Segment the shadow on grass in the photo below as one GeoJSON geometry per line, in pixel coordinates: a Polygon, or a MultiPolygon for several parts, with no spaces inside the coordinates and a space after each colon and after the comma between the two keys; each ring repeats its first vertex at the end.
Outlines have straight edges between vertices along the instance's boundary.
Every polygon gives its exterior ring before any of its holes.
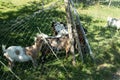
{"type": "Polygon", "coordinates": [[[1,31],[0,39],[1,37],[0,42],[1,42],[0,44],[6,44],[6,42],[8,43],[19,45],[19,44],[24,45],[24,43],[27,44],[27,43],[31,43],[31,39],[29,42],[28,40],[32,38],[33,40],[33,35],[34,35],[38,32],[39,32],[37,28],[38,27],[39,27],[41,31],[49,35],[53,34],[52,33],[51,26],[52,21],[55,20],[61,21],[65,22],[65,13],[60,11],[58,11],[54,9],[49,10],[45,11],[41,11],[39,14],[35,15],[32,14],[39,9],[36,5],[39,5],[37,4],[39,3],[35,4],[35,2],[33,6],[33,3],[31,3],[32,5],[30,6],[25,6],[18,11],[12,11],[4,13],[1,14],[4,16],[10,16],[6,19],[1,19],[1,28],[0,33],[1,31]],[[11,39],[8,41],[6,40],[11,39]],[[13,41],[14,40],[16,41],[13,41]],[[15,43],[12,43],[13,42],[15,43]]]}
{"type": "MultiPolygon", "coordinates": [[[[95,20],[91,17],[86,15],[82,15],[80,16],[83,26],[88,30],[87,37],[88,39],[93,52],[95,56],[96,64],[96,68],[94,69],[90,69],[96,71],[94,72],[89,76],[93,76],[91,77],[87,78],[91,80],[113,80],[114,75],[112,75],[116,72],[120,65],[120,58],[119,60],[120,54],[120,50],[119,52],[120,47],[119,38],[120,32],[117,32],[115,28],[110,27],[109,29],[109,27],[105,27],[100,24],[103,23],[103,24],[106,22],[99,20],[95,20]]],[[[90,65],[89,63],[88,65],[90,65]]],[[[87,68],[89,68],[88,66],[87,68]]]]}
{"type": "MultiPolygon", "coordinates": [[[[3,44],[7,45],[7,47],[13,45],[28,46],[33,44],[36,33],[39,33],[39,30],[36,28],[39,27],[41,31],[49,35],[52,35],[52,30],[51,25],[52,21],[56,20],[57,21],[61,21],[65,22],[65,16],[66,14],[64,12],[56,10],[56,8],[51,9],[49,10],[41,11],[39,14],[33,15],[34,12],[40,10],[41,8],[41,6],[37,6],[40,4],[36,3],[37,4],[30,3],[33,5],[28,6],[24,6],[20,9],[17,11],[11,11],[4,13],[1,12],[0,15],[3,16],[7,16],[7,18],[4,18],[0,19],[0,24],[1,22],[0,28],[1,26],[0,33],[0,44],[1,45],[3,44]]],[[[35,76],[34,73],[33,72],[36,70],[32,68],[27,68],[31,66],[31,62],[29,62],[27,63],[20,64],[16,63],[17,64],[18,64],[14,70],[16,70],[15,73],[21,77],[24,79],[25,79],[25,77],[31,74],[31,72],[33,73],[33,75],[29,76],[31,79],[28,79],[30,80],[36,77],[35,76]],[[25,71],[22,73],[21,70],[25,71]],[[19,67],[23,67],[21,68],[19,70],[19,67]],[[21,76],[21,74],[24,74],[24,75],[21,76]],[[28,70],[28,72],[26,72],[27,70],[28,70]],[[26,70],[24,70],[25,68],[26,70]],[[30,72],[29,70],[31,70],[30,72]]],[[[2,80],[7,80],[9,78],[13,79],[16,77],[10,73],[5,70],[3,66],[0,66],[0,72],[4,72],[2,73],[0,73],[1,76],[2,74],[2,80]],[[6,75],[7,77],[7,78],[5,77],[6,75]]],[[[4,59],[3,54],[1,54],[0,55],[0,60],[3,61],[7,66],[7,61],[4,59]]],[[[2,51],[1,46],[0,46],[0,53],[2,53],[2,51]]]]}
{"type": "MultiPolygon", "coordinates": [[[[14,71],[21,79],[34,80],[32,79],[37,80],[41,79],[44,80],[59,80],[57,79],[66,80],[80,80],[78,79],[85,80],[112,80],[113,73],[117,71],[117,69],[120,65],[119,63],[120,63],[119,57],[120,57],[119,49],[120,44],[114,37],[115,34],[116,36],[116,32],[115,29],[111,28],[106,28],[98,24],[103,22],[99,20],[92,20],[94,19],[90,16],[84,15],[80,15],[80,18],[84,27],[88,29],[87,37],[90,43],[93,53],[95,54],[96,64],[94,64],[88,59],[90,58],[85,58],[85,62],[84,64],[79,62],[77,56],[77,63],[76,67],[73,67],[70,62],[72,62],[69,60],[64,63],[67,70],[68,70],[68,75],[65,71],[59,62],[56,61],[56,59],[54,58],[46,60],[49,62],[49,60],[52,62],[48,64],[46,61],[45,66],[44,72],[43,74],[39,64],[38,69],[33,69],[31,62],[23,63],[15,63],[17,64],[15,68],[14,67],[14,71]],[[55,62],[59,63],[57,64],[55,64],[55,62]]],[[[33,17],[31,14],[33,14],[33,12],[39,9],[36,5],[39,5],[37,4],[32,5],[32,6],[27,7],[25,6],[18,11],[14,12],[1,13],[3,17],[4,16],[9,16],[9,17],[5,19],[1,19],[0,40],[0,44],[7,44],[7,46],[12,45],[18,45],[25,46],[32,45],[34,41],[34,38],[35,34],[39,32],[37,28],[38,27],[39,27],[41,31],[49,35],[52,35],[52,31],[51,26],[52,21],[55,20],[65,22],[65,13],[61,11],[59,11],[55,9],[47,10],[48,11],[43,11],[39,14],[33,17]],[[16,21],[17,16],[20,16],[20,18],[16,21]],[[30,16],[27,16],[26,18],[26,14],[30,14],[30,16]]],[[[7,70],[2,67],[4,66],[0,67],[0,75],[4,76],[3,77],[2,80],[13,79],[14,79],[14,76],[10,73],[4,70],[7,70]],[[7,79],[6,77],[7,75],[7,79]]],[[[3,57],[1,53],[0,56],[0,60],[1,60],[7,64],[6,60],[3,57]]],[[[0,51],[2,53],[1,48],[0,51]]]]}

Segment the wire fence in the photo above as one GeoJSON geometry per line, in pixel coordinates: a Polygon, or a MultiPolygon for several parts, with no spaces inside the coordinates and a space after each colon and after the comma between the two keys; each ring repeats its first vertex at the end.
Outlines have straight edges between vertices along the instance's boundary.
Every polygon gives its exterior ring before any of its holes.
{"type": "MultiPolygon", "coordinates": [[[[22,46],[24,47],[32,45],[34,42],[34,38],[38,32],[39,33],[42,32],[51,36],[52,34],[53,36],[53,31],[51,27],[52,23],[52,21],[57,21],[66,23],[66,16],[64,2],[61,0],[43,0],[37,3],[32,3],[31,2],[32,6],[28,6],[24,8],[21,12],[25,12],[25,9],[33,8],[34,6],[35,10],[31,12],[28,12],[28,14],[19,15],[18,17],[9,21],[6,21],[8,20],[2,22],[0,27],[0,45],[4,44],[8,46],[7,47],[14,45],[15,46],[22,46]]],[[[44,65],[44,68],[41,67],[42,65],[39,57],[37,60],[38,60],[38,67],[36,68],[33,67],[31,61],[21,63],[17,62],[15,62],[15,65],[12,70],[8,68],[8,63],[7,59],[3,56],[3,54],[1,46],[0,47],[0,80],[58,80],[58,76],[60,80],[61,79],[68,79],[72,76],[68,74],[72,74],[75,74],[70,72],[72,71],[69,64],[71,64],[71,56],[70,58],[69,56],[70,60],[63,60],[66,52],[62,51],[58,53],[54,52],[50,46],[46,46],[50,48],[52,52],[49,54],[48,55],[46,61],[44,65]],[[67,66],[69,65],[70,67],[67,66]],[[67,64],[64,64],[65,63],[67,64]]],[[[106,44],[108,45],[110,41],[111,43],[116,40],[117,41],[116,44],[118,43],[118,40],[115,39],[120,39],[115,36],[113,36],[115,32],[114,31],[110,32],[112,33],[111,37],[113,37],[108,41],[104,40],[104,43],[98,42],[100,40],[95,40],[93,41],[97,41],[98,44],[94,44],[92,45],[92,49],[98,54],[102,51],[101,46],[101,44],[106,44]],[[97,47],[95,46],[97,45],[97,47]]],[[[110,36],[110,34],[107,34],[107,31],[105,32],[106,29],[104,29],[99,26],[97,28],[99,28],[98,30],[102,31],[101,32],[99,35],[99,36],[104,35],[103,32],[106,33],[105,38],[110,36]]],[[[88,27],[90,23],[90,22],[85,21],[87,22],[82,24],[88,25],[87,26],[87,28],[91,29],[88,27]]],[[[92,33],[87,35],[91,37],[93,37],[90,35],[95,35],[92,33]]],[[[88,18],[86,19],[90,20],[92,19],[87,16],[88,18]]],[[[74,9],[73,7],[72,13],[74,13],[74,9]]],[[[81,70],[81,66],[80,69],[76,69],[79,71],[81,70]]],[[[92,42],[93,39],[90,38],[91,42],[92,42]]],[[[41,55],[41,52],[39,52],[39,55],[41,55]]],[[[79,72],[80,75],[85,76],[83,75],[79,72]]],[[[117,37],[119,34],[120,33],[117,33],[117,37]]],[[[46,47],[43,48],[46,50],[46,47]]],[[[75,21],[75,17],[74,15],[74,19],[75,21]]],[[[76,76],[74,75],[74,79],[76,76]]],[[[80,15],[79,17],[81,18],[80,15]]],[[[95,21],[90,21],[93,22],[95,21]]],[[[94,29],[97,30],[96,28],[94,29]]],[[[104,59],[99,59],[102,60],[104,59]]],[[[70,7],[72,7],[71,5],[70,7]]],[[[104,49],[104,46],[103,47],[104,49]]]]}
{"type": "MultiPolygon", "coordinates": [[[[52,0],[42,1],[42,5],[40,5],[36,6],[39,7],[39,10],[33,12],[32,14],[23,16],[19,16],[15,19],[8,22],[3,22],[3,25],[8,26],[6,27],[2,26],[0,31],[2,34],[0,36],[0,43],[1,45],[4,44],[8,47],[12,45],[17,46],[29,46],[33,44],[35,35],[38,33],[39,33],[39,31],[37,27],[44,33],[49,34],[47,35],[52,35],[53,32],[52,31],[51,25],[52,21],[65,21],[65,15],[66,15],[64,11],[62,11],[56,10],[63,6],[63,3],[59,0],[54,1],[52,0]]],[[[32,66],[31,61],[25,62],[23,63],[15,62],[15,65],[12,70],[10,69],[9,69],[7,60],[3,55],[2,49],[0,50],[2,54],[0,54],[0,80],[34,80],[38,80],[45,76],[40,76],[43,74],[47,74],[45,75],[50,76],[49,73],[50,70],[53,70],[54,67],[46,67],[47,73],[45,72],[43,73],[44,69],[42,72],[40,65],[41,67],[41,65],[38,58],[38,61],[39,65],[37,69],[34,69],[32,66]]],[[[56,54],[57,61],[58,59],[60,63],[61,63],[60,59],[59,59],[56,54]]],[[[66,69],[67,68],[63,67],[63,70],[67,71],[66,70],[66,69]]],[[[51,52],[55,54],[55,52],[53,51],[51,52]]],[[[52,59],[55,59],[55,57],[53,56],[54,58],[52,59]]],[[[61,64],[63,65],[61,67],[65,65],[61,64]]],[[[39,3],[41,4],[41,2],[39,3]]],[[[34,5],[36,5],[35,3],[34,5]]]]}

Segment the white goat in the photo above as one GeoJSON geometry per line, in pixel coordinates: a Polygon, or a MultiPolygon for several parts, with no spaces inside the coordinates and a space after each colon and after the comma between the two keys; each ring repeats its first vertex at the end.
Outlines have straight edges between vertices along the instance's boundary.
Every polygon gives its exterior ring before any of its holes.
{"type": "Polygon", "coordinates": [[[120,19],[119,19],[108,17],[107,20],[107,26],[116,27],[118,31],[119,28],[120,30],[120,19]]]}
{"type": "Polygon", "coordinates": [[[4,54],[4,55],[8,60],[10,69],[11,68],[12,68],[14,64],[14,61],[21,62],[25,62],[31,60],[33,64],[34,67],[38,66],[37,65],[36,60],[38,56],[38,53],[41,47],[40,43],[41,44],[42,44],[41,40],[38,38],[41,38],[39,34],[39,37],[36,37],[35,39],[35,43],[31,46],[27,47],[17,46],[11,46],[6,49],[5,50],[5,46],[3,44],[2,47],[4,54]]]}

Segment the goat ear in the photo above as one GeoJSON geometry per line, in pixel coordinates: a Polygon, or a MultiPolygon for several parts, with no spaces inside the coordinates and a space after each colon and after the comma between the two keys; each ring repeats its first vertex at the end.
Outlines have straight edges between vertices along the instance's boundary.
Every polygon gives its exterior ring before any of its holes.
{"type": "Polygon", "coordinates": [[[63,22],[60,22],[61,25],[62,23],[65,27],[67,25],[63,22]]]}
{"type": "Polygon", "coordinates": [[[39,33],[37,33],[36,36],[39,36],[39,33]]]}
{"type": "Polygon", "coordinates": [[[53,21],[51,27],[54,27],[55,21],[53,21]]]}
{"type": "Polygon", "coordinates": [[[38,38],[34,37],[34,41],[36,41],[36,39],[38,38]]]}
{"type": "Polygon", "coordinates": [[[65,24],[62,22],[60,22],[60,24],[65,24]]]}

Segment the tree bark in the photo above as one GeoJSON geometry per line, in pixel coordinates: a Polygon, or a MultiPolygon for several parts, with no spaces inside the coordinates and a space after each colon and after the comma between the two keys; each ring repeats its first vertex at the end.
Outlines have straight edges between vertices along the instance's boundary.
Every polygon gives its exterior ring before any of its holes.
{"type": "MultiPolygon", "coordinates": [[[[79,16],[75,8],[72,9],[74,9],[74,13],[76,17],[76,25],[80,26],[78,27],[81,32],[82,35],[85,41],[86,47],[88,48],[89,52],[90,55],[93,60],[94,60],[94,56],[90,47],[89,43],[87,39],[84,31],[80,21],[79,16]]],[[[74,5],[72,1],[73,0],[70,0],[72,5],[73,8],[74,6],[74,5]]]]}
{"type": "Polygon", "coordinates": [[[75,60],[74,47],[74,40],[72,30],[71,20],[70,11],[70,4],[69,0],[64,0],[65,4],[65,7],[67,15],[66,14],[67,18],[67,24],[69,36],[70,41],[71,45],[71,50],[70,48],[72,55],[73,53],[73,62],[72,62],[74,66],[75,64],[75,60]]]}

